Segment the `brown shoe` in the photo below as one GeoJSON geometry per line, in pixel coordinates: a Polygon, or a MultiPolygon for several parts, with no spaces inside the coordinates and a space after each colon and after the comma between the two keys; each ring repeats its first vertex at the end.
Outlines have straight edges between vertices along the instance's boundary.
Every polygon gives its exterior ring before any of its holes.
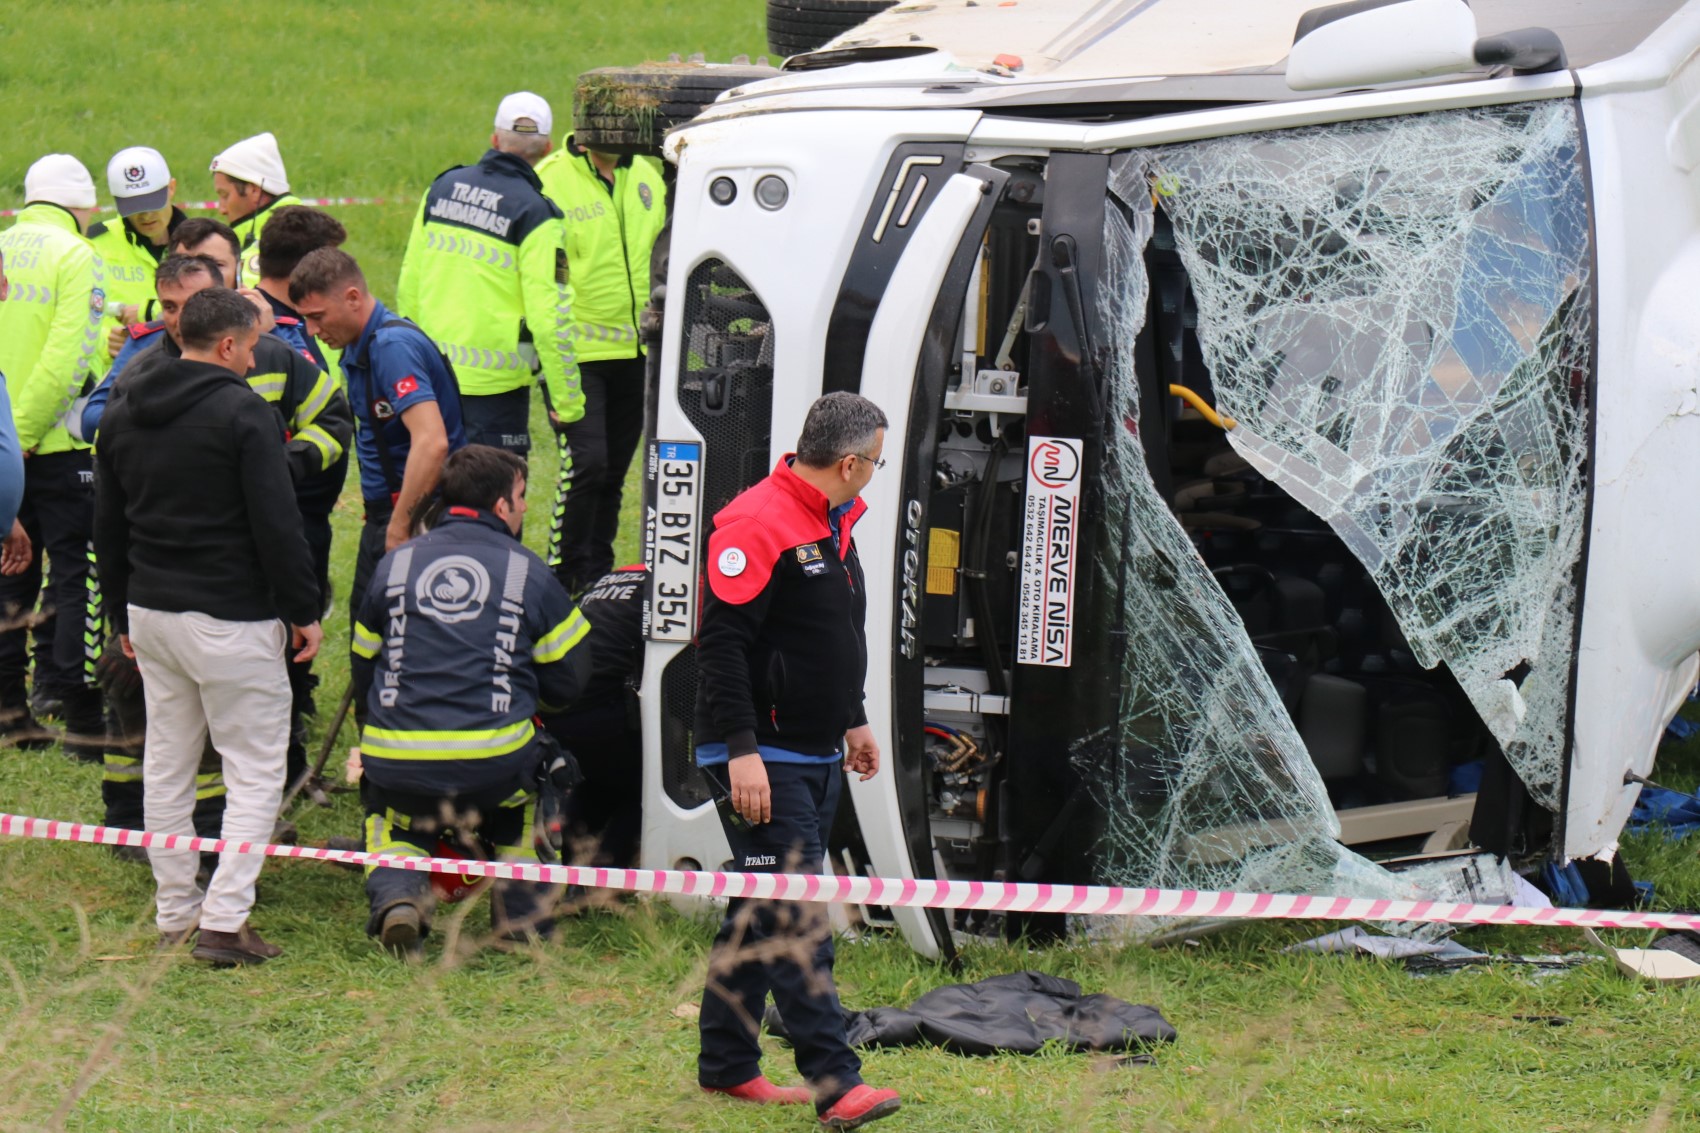
{"type": "Polygon", "coordinates": [[[282,949],[266,941],[245,924],[238,932],[229,932],[201,929],[196,947],[191,954],[194,958],[210,962],[219,967],[258,964],[281,955],[282,949]]]}

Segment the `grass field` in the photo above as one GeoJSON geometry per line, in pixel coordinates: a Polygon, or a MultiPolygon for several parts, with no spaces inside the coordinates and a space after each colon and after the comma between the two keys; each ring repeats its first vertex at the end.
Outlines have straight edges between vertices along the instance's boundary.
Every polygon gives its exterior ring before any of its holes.
{"type": "MultiPolygon", "coordinates": [[[[806,1112],[753,1112],[695,1092],[693,1019],[711,929],[664,906],[620,906],[567,921],[557,942],[535,953],[463,952],[488,923],[480,905],[431,944],[427,964],[408,968],[378,953],[363,935],[364,903],[358,876],[311,863],[268,863],[254,921],[288,953],[258,970],[218,972],[154,955],[149,873],[89,846],[0,842],[0,1131],[478,1130],[799,1129],[812,1124],[806,1112]]],[[[1153,1066],[1129,1068],[1071,1053],[969,1060],[926,1049],[870,1053],[867,1077],[904,1092],[904,1112],[878,1128],[921,1130],[1414,1130],[1463,1131],[1700,1130],[1700,989],[1638,986],[1600,962],[1541,978],[1511,964],[1422,979],[1389,962],[1282,954],[1323,925],[1256,925],[1169,950],[1068,947],[1036,952],[986,945],[968,950],[964,978],[1035,967],[1162,1010],[1182,1036],[1153,1066]]],[[[338,209],[379,294],[389,296],[416,196],[436,172],[481,153],[497,99],[521,86],[545,94],[562,122],[580,69],[700,51],[719,61],[763,49],[761,0],[411,4],[298,2],[278,9],[161,3],[28,5],[1,5],[0,208],[21,202],[23,170],[41,152],[73,151],[101,178],[107,156],[126,144],[153,144],[174,164],[182,199],[211,197],[207,160],[227,143],[266,128],[276,133],[298,193],[398,197],[400,205],[338,209]]],[[[0,810],[70,819],[99,817],[98,771],[50,753],[0,752],[0,810]]],[[[840,947],[840,988],[849,1007],[900,1004],[955,977],[919,959],[898,941],[874,938],[840,947]]],[[[1634,876],[1656,881],[1660,907],[1700,907],[1700,842],[1641,837],[1625,845],[1634,876]]],[[[1583,942],[1570,931],[1472,930],[1462,940],[1479,949],[1518,953],[1577,952],[1583,942]]],[[[321,706],[335,705],[346,679],[342,601],[328,627],[321,706]]],[[[299,814],[305,840],[355,832],[358,807],[343,794],[332,809],[299,814]]],[[[528,544],[542,548],[555,457],[537,453],[528,544]]],[[[1700,783],[1700,744],[1668,752],[1654,777],[1687,790],[1700,783]]],[[[338,518],[337,585],[346,594],[359,501],[351,491],[338,518]]],[[[773,1043],[772,1076],[793,1081],[788,1054],[773,1043]]],[[[630,505],[619,552],[630,561],[636,534],[630,505]]]]}

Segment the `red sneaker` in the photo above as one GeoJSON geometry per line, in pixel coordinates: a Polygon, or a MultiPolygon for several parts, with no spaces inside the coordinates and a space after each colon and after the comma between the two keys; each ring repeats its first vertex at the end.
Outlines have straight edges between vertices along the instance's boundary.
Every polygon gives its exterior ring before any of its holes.
{"type": "Polygon", "coordinates": [[[812,1094],[808,1089],[801,1087],[779,1087],[760,1074],[756,1077],[734,1087],[703,1087],[705,1092],[727,1096],[738,1100],[764,1104],[805,1104],[812,1101],[812,1094]]]}
{"type": "Polygon", "coordinates": [[[845,1130],[858,1128],[868,1123],[896,1112],[901,1104],[897,1091],[890,1089],[875,1090],[864,1084],[859,1084],[850,1090],[818,1117],[824,1128],[845,1130]]]}

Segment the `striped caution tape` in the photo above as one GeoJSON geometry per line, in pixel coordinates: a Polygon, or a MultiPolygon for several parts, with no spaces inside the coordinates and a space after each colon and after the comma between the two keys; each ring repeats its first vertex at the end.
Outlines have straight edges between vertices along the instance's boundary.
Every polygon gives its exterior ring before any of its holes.
{"type": "MultiPolygon", "coordinates": [[[[401,204],[411,204],[416,202],[372,197],[321,197],[319,198],[300,198],[300,204],[316,207],[332,207],[401,204]]],[[[176,206],[188,211],[216,211],[217,201],[197,201],[195,202],[178,202],[176,206]]],[[[16,216],[23,211],[22,207],[0,210],[0,218],[16,216]]],[[[98,211],[104,213],[113,212],[115,206],[100,206],[98,211]]]]}
{"type": "Polygon", "coordinates": [[[165,848],[208,853],[232,852],[439,873],[660,894],[1014,912],[1226,919],[1289,919],[1683,930],[1700,931],[1700,915],[1602,910],[1500,906],[1466,903],[1051,884],[880,878],[856,876],[612,869],[580,866],[431,858],[158,834],[0,813],[0,835],[50,840],[165,848]]]}

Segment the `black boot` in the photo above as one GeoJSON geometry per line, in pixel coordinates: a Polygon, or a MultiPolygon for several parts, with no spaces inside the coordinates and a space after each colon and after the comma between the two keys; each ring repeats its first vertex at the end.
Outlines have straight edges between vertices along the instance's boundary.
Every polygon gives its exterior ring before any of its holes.
{"type": "Polygon", "coordinates": [[[27,697],[22,687],[0,691],[0,745],[12,746],[25,750],[43,750],[52,746],[57,740],[57,734],[39,723],[28,706],[27,697]]]}
{"type": "Polygon", "coordinates": [[[80,685],[63,691],[65,727],[64,748],[65,754],[83,762],[102,763],[106,744],[106,725],[100,688],[90,685],[80,685]]]}

